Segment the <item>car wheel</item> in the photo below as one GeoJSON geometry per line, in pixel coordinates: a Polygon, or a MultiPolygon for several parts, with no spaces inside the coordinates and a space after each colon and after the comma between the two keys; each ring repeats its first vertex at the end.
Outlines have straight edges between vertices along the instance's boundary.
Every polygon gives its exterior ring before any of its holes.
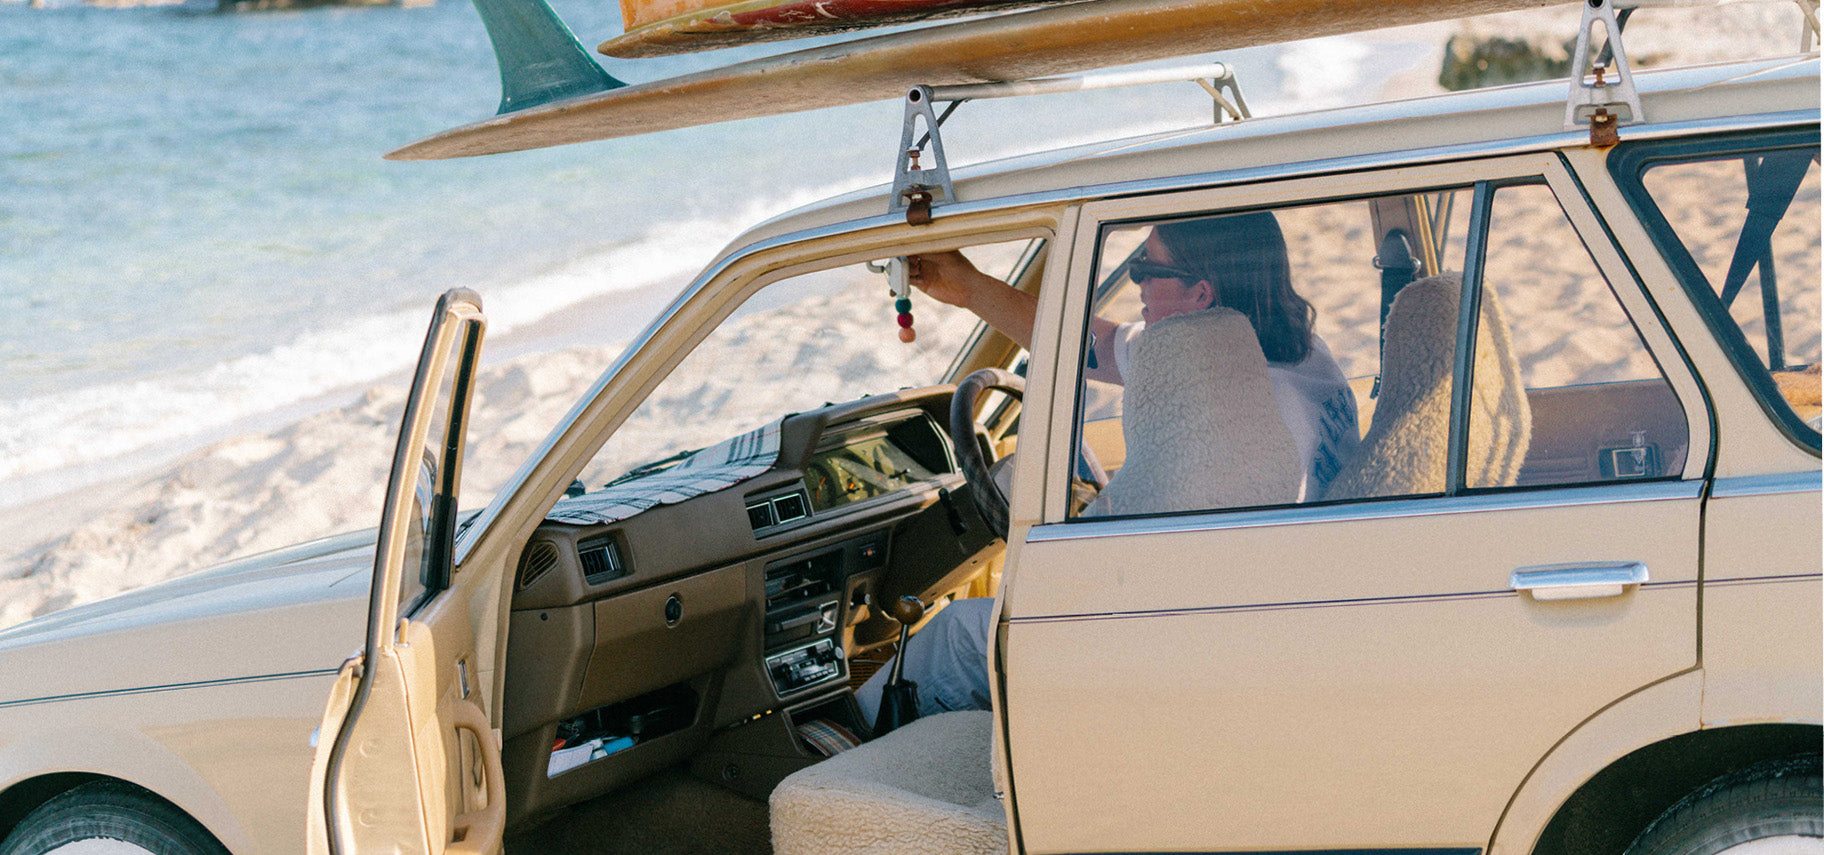
{"type": "Polygon", "coordinates": [[[1820,779],[1820,760],[1816,755],[1768,762],[1720,778],[1689,795],[1662,814],[1628,849],[1626,855],[1816,855],[1824,852],[1824,791],[1820,779]]]}
{"type": "Polygon", "coordinates": [[[227,850],[193,819],[171,805],[134,786],[122,782],[98,781],[74,788],[54,798],[29,814],[0,845],[0,855],[209,855],[228,855],[227,850]]]}

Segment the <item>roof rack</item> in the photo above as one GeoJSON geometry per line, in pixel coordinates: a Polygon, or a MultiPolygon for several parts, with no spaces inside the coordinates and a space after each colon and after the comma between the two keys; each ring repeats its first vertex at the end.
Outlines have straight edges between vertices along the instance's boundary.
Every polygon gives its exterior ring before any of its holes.
{"type": "Polygon", "coordinates": [[[904,211],[910,224],[929,223],[933,205],[956,201],[939,128],[962,103],[972,100],[1099,90],[1171,82],[1195,82],[1212,97],[1215,122],[1245,119],[1251,116],[1231,66],[1220,62],[1198,65],[950,86],[912,86],[905,98],[905,111],[888,213],[904,211]],[[921,167],[920,160],[929,148],[930,167],[921,167]],[[937,102],[948,103],[940,115],[934,107],[937,102]]]}
{"type": "MultiPolygon", "coordinates": [[[[1570,72],[1570,87],[1566,102],[1565,129],[1589,125],[1591,145],[1610,146],[1619,142],[1617,126],[1645,121],[1621,34],[1634,10],[1649,7],[1721,6],[1739,2],[1769,2],[1765,0],[1585,0],[1570,72]],[[1592,39],[1601,38],[1605,41],[1600,55],[1591,55],[1592,39]]],[[[1800,44],[1801,53],[1810,53],[1819,36],[1819,0],[1793,0],[1804,15],[1800,44]]]]}

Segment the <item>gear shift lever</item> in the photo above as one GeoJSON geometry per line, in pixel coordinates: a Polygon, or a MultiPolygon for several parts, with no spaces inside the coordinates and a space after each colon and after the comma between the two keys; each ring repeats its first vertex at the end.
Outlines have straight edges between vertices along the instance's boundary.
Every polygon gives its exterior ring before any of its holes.
{"type": "Polygon", "coordinates": [[[902,671],[912,626],[921,620],[925,611],[922,601],[915,595],[906,595],[893,602],[890,615],[901,624],[898,652],[894,659],[887,683],[883,689],[881,703],[874,724],[874,735],[878,737],[918,718],[917,685],[914,681],[903,679],[902,671]]]}

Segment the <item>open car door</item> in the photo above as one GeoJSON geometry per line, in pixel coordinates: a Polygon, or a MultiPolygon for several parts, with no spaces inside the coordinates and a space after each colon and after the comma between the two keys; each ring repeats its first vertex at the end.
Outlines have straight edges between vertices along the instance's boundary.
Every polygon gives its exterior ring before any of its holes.
{"type": "Polygon", "coordinates": [[[498,737],[483,706],[488,681],[476,677],[476,637],[493,637],[492,612],[474,618],[464,591],[485,580],[452,578],[457,495],[470,390],[485,325],[478,294],[455,289],[439,298],[405,410],[378,537],[365,646],[345,663],[332,690],[318,738],[309,811],[311,852],[329,855],[382,852],[487,853],[499,851],[506,810],[498,737]]]}

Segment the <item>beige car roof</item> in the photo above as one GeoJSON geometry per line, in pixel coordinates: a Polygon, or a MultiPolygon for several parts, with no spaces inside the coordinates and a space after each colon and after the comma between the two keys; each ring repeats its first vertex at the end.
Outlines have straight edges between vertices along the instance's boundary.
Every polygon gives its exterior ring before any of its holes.
{"type": "MultiPolygon", "coordinates": [[[[1245,179],[1247,169],[1276,174],[1342,171],[1372,162],[1428,162],[1493,153],[1551,149],[1588,144],[1588,127],[1566,130],[1563,124],[1568,81],[1557,80],[1202,126],[1039,153],[953,169],[958,203],[935,208],[936,215],[1057,200],[1100,198],[1245,179]]],[[[1621,126],[1622,141],[1670,134],[1692,123],[1749,127],[1817,120],[1819,101],[1818,56],[1814,54],[1747,62],[1724,63],[1637,73],[1647,122],[1621,126]]],[[[748,230],[722,254],[769,239],[877,218],[887,223],[889,188],[885,184],[836,197],[777,217],[748,230]]],[[[890,158],[899,128],[881,128],[882,159],[890,158]]],[[[945,139],[951,152],[967,152],[967,138],[945,139]]],[[[976,103],[961,109],[992,111],[993,103],[976,103]]]]}

